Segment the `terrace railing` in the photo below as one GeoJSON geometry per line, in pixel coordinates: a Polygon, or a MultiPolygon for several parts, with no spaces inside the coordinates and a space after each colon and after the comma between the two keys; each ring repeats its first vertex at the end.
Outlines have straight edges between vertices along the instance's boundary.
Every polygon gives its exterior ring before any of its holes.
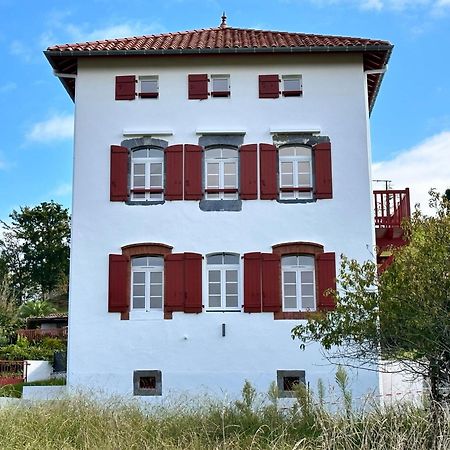
{"type": "Polygon", "coordinates": [[[373,190],[375,210],[375,226],[378,228],[400,228],[404,218],[409,218],[411,213],[410,208],[410,202],[409,189],[407,188],[404,190],[373,190]]]}
{"type": "Polygon", "coordinates": [[[67,338],[68,331],[66,326],[62,328],[36,329],[22,329],[18,330],[17,334],[22,337],[24,337],[31,341],[41,340],[44,337],[55,337],[64,339],[67,338]]]}

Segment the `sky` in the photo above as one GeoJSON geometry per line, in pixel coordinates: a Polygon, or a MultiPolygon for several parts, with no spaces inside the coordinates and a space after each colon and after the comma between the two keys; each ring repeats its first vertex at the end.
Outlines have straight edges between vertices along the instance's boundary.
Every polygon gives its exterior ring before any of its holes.
{"type": "Polygon", "coordinates": [[[11,210],[52,200],[70,208],[71,196],[73,144],[73,103],[51,69],[42,51],[51,45],[101,39],[180,31],[218,26],[224,9],[228,17],[228,24],[235,27],[373,38],[389,40],[395,47],[371,117],[373,179],[390,179],[395,190],[410,187],[413,203],[427,204],[427,192],[432,186],[441,192],[450,186],[450,0],[205,0],[201,1],[191,0],[95,0],[70,2],[43,0],[0,0],[0,219],[7,220],[11,210]]]}

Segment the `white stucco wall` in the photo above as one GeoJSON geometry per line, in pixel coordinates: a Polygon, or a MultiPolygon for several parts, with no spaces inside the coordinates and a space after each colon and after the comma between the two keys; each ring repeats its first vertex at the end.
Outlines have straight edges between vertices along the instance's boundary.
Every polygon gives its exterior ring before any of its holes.
{"type": "MultiPolygon", "coordinates": [[[[70,288],[68,380],[70,387],[97,388],[126,395],[132,393],[132,373],[136,369],[162,370],[163,394],[179,390],[237,393],[247,378],[260,390],[266,390],[278,370],[306,370],[306,380],[314,387],[319,377],[330,384],[334,378],[334,368],[325,363],[316,344],[301,352],[289,332],[298,321],[273,319],[273,313],[248,314],[230,313],[174,314],[173,320],[155,319],[122,321],[118,315],[107,313],[108,253],[119,253],[122,245],[143,242],[162,242],[173,246],[173,252],[193,251],[203,254],[226,251],[242,254],[253,251],[270,252],[273,244],[292,241],[308,241],[323,244],[326,250],[363,260],[372,258],[373,239],[368,151],[367,107],[364,75],[360,55],[337,55],[265,56],[228,56],[210,57],[85,59],[79,62],[76,97],[74,178],[70,288]],[[197,201],[167,202],[163,205],[133,206],[109,201],[109,145],[122,143],[124,129],[171,130],[174,135],[161,137],[170,143],[198,143],[197,130],[245,130],[244,143],[272,143],[271,128],[316,129],[332,141],[333,199],[304,204],[281,204],[275,201],[243,201],[242,212],[202,212],[197,201]],[[226,73],[231,75],[231,98],[212,98],[202,101],[187,100],[187,77],[189,73],[226,73]],[[159,75],[159,100],[114,101],[115,75],[143,75],[159,75]],[[283,74],[302,74],[304,95],[300,98],[258,99],[258,74],[283,74]],[[222,322],[228,327],[226,337],[221,336],[222,322]]],[[[376,374],[365,372],[355,375],[355,395],[378,387],[376,374]]]]}
{"type": "Polygon", "coordinates": [[[53,371],[52,365],[48,361],[30,360],[24,361],[27,365],[27,374],[26,381],[31,382],[50,379],[53,371]]]}

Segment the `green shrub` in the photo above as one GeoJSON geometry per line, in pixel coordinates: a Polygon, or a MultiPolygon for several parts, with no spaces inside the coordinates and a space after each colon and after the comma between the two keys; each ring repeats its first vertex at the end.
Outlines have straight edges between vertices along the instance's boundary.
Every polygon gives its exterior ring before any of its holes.
{"type": "Polygon", "coordinates": [[[52,361],[53,357],[55,351],[65,350],[66,346],[65,342],[56,338],[46,337],[40,341],[32,342],[23,337],[18,337],[16,344],[13,344],[0,347],[0,359],[17,361],[20,360],[43,360],[52,361]]]}

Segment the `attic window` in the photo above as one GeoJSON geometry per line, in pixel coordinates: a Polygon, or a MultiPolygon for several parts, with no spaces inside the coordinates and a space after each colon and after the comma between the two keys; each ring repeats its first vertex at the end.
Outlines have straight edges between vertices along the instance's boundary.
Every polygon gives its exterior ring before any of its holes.
{"type": "Polygon", "coordinates": [[[144,98],[158,98],[159,92],[158,80],[158,76],[143,76],[139,77],[139,81],[140,87],[139,97],[144,98]]]}
{"type": "Polygon", "coordinates": [[[211,75],[212,88],[211,89],[211,96],[216,97],[230,97],[230,75],[211,75]]]}
{"type": "Polygon", "coordinates": [[[282,94],[286,97],[298,96],[302,96],[302,79],[301,75],[282,75],[283,89],[282,94]]]}

